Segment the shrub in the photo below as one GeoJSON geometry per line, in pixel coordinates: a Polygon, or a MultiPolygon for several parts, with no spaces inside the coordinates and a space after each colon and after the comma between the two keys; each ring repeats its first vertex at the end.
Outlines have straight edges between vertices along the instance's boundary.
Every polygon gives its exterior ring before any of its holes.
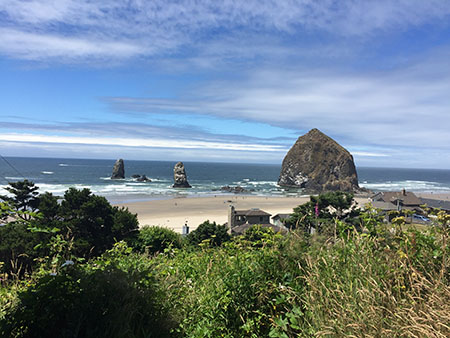
{"type": "Polygon", "coordinates": [[[263,227],[260,225],[253,225],[243,233],[242,239],[251,243],[251,245],[260,247],[264,245],[269,245],[273,242],[275,234],[272,228],[267,227],[263,227]]]}
{"type": "Polygon", "coordinates": [[[35,263],[34,262],[36,258],[46,255],[47,251],[42,247],[37,250],[36,246],[43,242],[48,241],[48,234],[32,232],[29,229],[28,225],[24,222],[11,222],[3,226],[0,226],[0,261],[4,263],[0,268],[0,272],[4,272],[8,274],[12,274],[20,277],[31,270],[35,263]]]}
{"type": "Polygon", "coordinates": [[[137,251],[142,253],[146,251],[153,254],[158,252],[162,252],[166,249],[170,247],[177,248],[181,248],[181,235],[173,231],[173,230],[157,226],[145,226],[140,229],[137,235],[134,239],[130,241],[130,245],[137,251]]]}
{"type": "Polygon", "coordinates": [[[130,257],[122,251],[120,259],[108,256],[103,260],[91,265],[80,266],[74,265],[65,268],[56,275],[46,275],[30,286],[26,291],[19,293],[17,304],[12,308],[0,322],[0,332],[2,336],[22,337],[168,337],[175,324],[163,303],[164,296],[155,286],[154,278],[148,265],[144,267],[138,264],[142,257],[136,256],[130,257]],[[129,268],[125,272],[120,266],[120,261],[125,261],[129,268]],[[135,264],[135,268],[130,267],[135,264]]]}
{"type": "Polygon", "coordinates": [[[231,237],[228,233],[227,228],[223,225],[217,225],[216,222],[210,223],[208,220],[199,225],[197,229],[188,234],[186,238],[188,243],[192,245],[197,245],[207,240],[210,246],[219,246],[223,243],[230,240],[231,237]]]}

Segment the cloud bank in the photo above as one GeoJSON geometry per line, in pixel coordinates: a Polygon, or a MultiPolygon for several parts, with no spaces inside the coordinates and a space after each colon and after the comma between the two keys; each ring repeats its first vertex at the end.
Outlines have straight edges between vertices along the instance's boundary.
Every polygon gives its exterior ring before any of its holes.
{"type": "Polygon", "coordinates": [[[364,144],[374,147],[394,148],[398,147],[433,148],[450,151],[448,127],[450,123],[448,111],[450,104],[450,68],[445,65],[449,55],[446,51],[439,60],[424,60],[420,63],[391,72],[329,72],[302,70],[298,71],[280,70],[256,71],[246,80],[212,83],[194,92],[186,92],[185,97],[172,100],[153,98],[114,97],[104,98],[110,105],[111,109],[121,112],[132,112],[151,115],[155,113],[195,115],[200,114],[230,119],[237,119],[253,121],[305,132],[313,127],[317,127],[343,141],[349,146],[364,144]]]}

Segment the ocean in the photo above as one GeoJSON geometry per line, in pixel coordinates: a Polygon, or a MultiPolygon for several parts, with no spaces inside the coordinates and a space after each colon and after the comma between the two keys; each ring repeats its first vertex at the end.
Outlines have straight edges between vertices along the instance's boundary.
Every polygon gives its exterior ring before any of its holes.
{"type": "MultiPolygon", "coordinates": [[[[123,180],[111,180],[110,177],[115,160],[36,158],[6,157],[6,161],[0,159],[0,194],[7,193],[3,188],[10,182],[25,179],[33,181],[42,191],[47,191],[60,196],[70,187],[80,188],[89,188],[93,193],[104,196],[113,203],[117,203],[171,198],[175,197],[225,195],[231,193],[221,192],[220,188],[227,185],[234,186],[238,185],[248,190],[248,194],[264,196],[299,196],[303,194],[302,189],[286,189],[278,186],[277,182],[281,165],[191,162],[184,162],[189,183],[194,187],[190,189],[175,189],[171,187],[173,183],[173,169],[175,162],[163,161],[141,161],[125,160],[125,174],[127,178],[123,180]],[[144,174],[153,181],[145,183],[136,182],[130,176],[134,174],[144,174]]],[[[380,168],[357,167],[360,186],[376,191],[382,190],[387,191],[405,189],[409,191],[420,192],[450,193],[450,170],[428,169],[380,168]]]]}

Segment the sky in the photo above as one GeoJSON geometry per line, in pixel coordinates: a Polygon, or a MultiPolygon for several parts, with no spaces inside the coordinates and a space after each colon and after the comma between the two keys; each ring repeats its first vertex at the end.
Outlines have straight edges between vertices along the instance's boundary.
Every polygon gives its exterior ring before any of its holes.
{"type": "Polygon", "coordinates": [[[228,162],[280,163],[297,138],[316,127],[353,153],[356,166],[450,169],[450,0],[314,0],[202,0],[122,0],[97,1],[93,0],[0,0],[0,155],[10,156],[228,162]]]}

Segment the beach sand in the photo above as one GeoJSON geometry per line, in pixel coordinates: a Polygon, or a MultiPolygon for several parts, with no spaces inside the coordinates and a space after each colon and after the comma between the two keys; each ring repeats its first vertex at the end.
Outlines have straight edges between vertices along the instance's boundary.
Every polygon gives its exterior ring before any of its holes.
{"type": "Polygon", "coordinates": [[[450,201],[450,193],[442,193],[439,192],[435,193],[416,193],[415,192],[416,196],[424,198],[440,200],[445,201],[450,201]]]}
{"type": "MultiPolygon", "coordinates": [[[[248,196],[239,195],[227,196],[222,196],[204,197],[177,198],[165,200],[156,200],[141,202],[123,203],[115,205],[126,207],[133,213],[137,213],[140,226],[149,225],[156,225],[169,228],[177,232],[181,232],[183,225],[187,223],[191,231],[196,229],[198,225],[207,220],[222,224],[228,221],[228,209],[231,204],[238,210],[245,209],[258,208],[269,213],[273,216],[279,213],[291,213],[293,208],[299,205],[309,201],[309,197],[270,197],[248,196]]],[[[367,203],[367,198],[356,198],[360,205],[367,203]]]]}

